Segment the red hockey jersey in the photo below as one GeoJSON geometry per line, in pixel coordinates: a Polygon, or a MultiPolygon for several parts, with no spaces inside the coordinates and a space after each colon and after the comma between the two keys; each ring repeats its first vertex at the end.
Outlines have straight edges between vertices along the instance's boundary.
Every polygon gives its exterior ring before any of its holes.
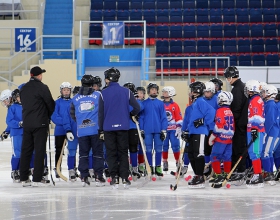
{"type": "Polygon", "coordinates": [[[262,99],[259,95],[255,95],[249,100],[248,113],[248,117],[247,132],[251,132],[251,129],[256,129],[260,132],[265,132],[264,121],[265,123],[264,110],[264,103],[262,99]]]}
{"type": "Polygon", "coordinates": [[[168,126],[167,130],[176,130],[177,127],[181,127],[182,125],[182,117],[180,109],[177,103],[176,103],[172,100],[169,102],[164,102],[164,105],[166,112],[168,122],[168,126]]]}

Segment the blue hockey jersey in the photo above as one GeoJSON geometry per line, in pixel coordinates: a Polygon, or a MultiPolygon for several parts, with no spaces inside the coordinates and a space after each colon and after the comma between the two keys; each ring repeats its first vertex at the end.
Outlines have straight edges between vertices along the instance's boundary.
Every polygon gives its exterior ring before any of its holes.
{"type": "Polygon", "coordinates": [[[192,112],[192,104],[188,106],[187,107],[185,110],[185,111],[182,127],[182,131],[188,131],[188,128],[190,116],[192,112]]]}
{"type": "Polygon", "coordinates": [[[12,104],[8,109],[8,112],[6,118],[6,125],[7,123],[9,130],[10,128],[10,136],[15,136],[22,135],[23,133],[23,128],[19,126],[19,122],[22,121],[22,106],[21,104],[16,102],[17,103],[12,104]]]}
{"type": "Polygon", "coordinates": [[[274,100],[269,100],[265,102],[264,111],[265,109],[265,123],[264,121],[265,129],[265,133],[269,136],[273,137],[277,137],[279,132],[279,118],[278,109],[274,100]]]}

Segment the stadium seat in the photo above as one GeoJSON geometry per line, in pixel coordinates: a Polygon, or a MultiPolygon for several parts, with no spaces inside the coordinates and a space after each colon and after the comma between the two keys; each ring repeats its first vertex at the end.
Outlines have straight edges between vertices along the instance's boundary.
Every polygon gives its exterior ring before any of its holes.
{"type": "Polygon", "coordinates": [[[198,40],[197,43],[197,53],[208,53],[210,52],[209,47],[209,40],[198,40]]]}
{"type": "Polygon", "coordinates": [[[263,25],[261,24],[252,24],[251,27],[251,37],[263,37],[263,25]]]}
{"type": "Polygon", "coordinates": [[[169,38],[169,26],[167,25],[160,25],[156,27],[157,37],[157,38],[161,38],[163,39],[165,38],[169,38]]]}
{"type": "Polygon", "coordinates": [[[219,8],[220,10],[221,6],[221,0],[212,0],[210,1],[209,2],[209,8],[219,8]]]}
{"type": "Polygon", "coordinates": [[[170,44],[170,53],[173,54],[182,54],[182,41],[180,40],[171,40],[169,44],[170,44]]]}
{"type": "MultiPolygon", "coordinates": [[[[197,61],[196,59],[191,59],[190,62],[190,68],[193,69],[197,67],[197,63],[196,65],[197,61]]],[[[183,60],[184,66],[184,68],[186,71],[187,72],[189,66],[188,65],[188,60],[186,59],[183,60]]],[[[188,57],[187,55],[186,57],[188,57]]]]}
{"type": "Polygon", "coordinates": [[[278,42],[277,39],[267,39],[265,42],[265,52],[278,52],[279,50],[278,46],[278,42]]]}
{"type": "Polygon", "coordinates": [[[246,39],[241,39],[239,40],[238,41],[238,53],[250,53],[251,51],[250,44],[251,46],[250,40],[246,39]]]}
{"type": "Polygon", "coordinates": [[[142,10],[142,0],[131,0],[130,7],[131,11],[133,9],[142,10]]]}
{"type": "Polygon", "coordinates": [[[221,40],[212,40],[211,43],[211,53],[222,53],[223,51],[223,41],[221,40]]]}
{"type": "Polygon", "coordinates": [[[169,9],[169,1],[163,0],[157,0],[156,2],[156,6],[157,10],[162,9],[169,9]]]}
{"type": "Polygon", "coordinates": [[[276,13],[274,8],[264,8],[263,11],[263,22],[274,22],[276,21],[275,17],[275,13],[276,13]]]}
{"type": "Polygon", "coordinates": [[[238,8],[248,8],[248,1],[246,0],[236,0],[235,3],[235,7],[238,8]]]}
{"type": "MultiPolygon", "coordinates": [[[[163,63],[163,69],[166,70],[164,69],[169,69],[169,59],[164,59],[162,63],[163,63]]],[[[161,60],[156,60],[156,69],[161,69],[161,60]]],[[[156,56],[159,57],[166,57],[169,55],[163,55],[161,56],[156,56]]]]}
{"type": "Polygon", "coordinates": [[[200,38],[209,38],[209,25],[207,24],[205,25],[197,25],[197,37],[200,38]]]}
{"type": "Polygon", "coordinates": [[[234,39],[230,39],[232,40],[225,40],[224,43],[224,49],[225,53],[236,53],[237,51],[236,40],[234,39]]]}
{"type": "Polygon", "coordinates": [[[155,11],[153,10],[144,10],[143,13],[143,19],[146,20],[147,23],[154,23],[156,22],[155,15],[155,11]]]}
{"type": "Polygon", "coordinates": [[[240,24],[238,25],[237,26],[237,37],[246,37],[244,38],[250,37],[249,29],[249,25],[247,24],[240,24]]]}
{"type": "Polygon", "coordinates": [[[183,42],[184,52],[186,54],[195,54],[196,52],[196,41],[192,40],[186,40],[183,42]]]}
{"type": "Polygon", "coordinates": [[[240,55],[239,58],[239,66],[251,66],[252,65],[251,62],[251,55],[240,55]]]}
{"type": "Polygon", "coordinates": [[[157,23],[169,23],[169,10],[165,9],[161,10],[162,9],[156,11],[157,23]]]}
{"type": "MultiPolygon", "coordinates": [[[[262,7],[261,0],[250,0],[249,3],[249,8],[261,8],[262,7]]],[[[265,4],[264,5],[265,7],[265,4]]]]}
{"type": "Polygon", "coordinates": [[[252,39],[252,52],[255,53],[259,53],[264,52],[264,40],[262,39],[252,39]]]}
{"type": "Polygon", "coordinates": [[[173,25],[171,26],[170,27],[170,38],[175,38],[180,39],[184,36],[182,34],[183,30],[181,25],[173,25]]]}
{"type": "Polygon", "coordinates": [[[155,27],[154,25],[147,25],[146,28],[146,34],[147,44],[150,45],[155,45],[155,39],[156,35],[154,34],[156,34],[155,27]]]}
{"type": "Polygon", "coordinates": [[[253,66],[265,66],[265,56],[263,55],[253,55],[253,66]]]}
{"type": "Polygon", "coordinates": [[[129,1],[125,0],[118,0],[117,3],[117,10],[129,10],[129,1]]]}
{"type": "Polygon", "coordinates": [[[210,37],[213,38],[223,38],[223,28],[221,24],[212,24],[210,27],[210,37]]]}
{"type": "MultiPolygon", "coordinates": [[[[89,37],[92,38],[102,38],[102,28],[101,24],[90,24],[89,31],[90,32],[89,37]]],[[[102,42],[102,40],[89,40],[89,44],[93,45],[92,44],[100,45],[102,42]]]]}
{"type": "Polygon", "coordinates": [[[271,55],[273,54],[268,54],[266,58],[267,64],[267,66],[279,66],[279,56],[280,55],[276,54],[271,55]]]}
{"type": "Polygon", "coordinates": [[[210,22],[215,23],[221,23],[222,21],[222,13],[221,9],[211,9],[210,12],[210,22]]]}
{"type": "Polygon", "coordinates": [[[130,10],[130,20],[133,21],[141,21],[142,19],[142,11],[141,10],[137,10],[133,9],[134,10],[130,10]]]}
{"type": "Polygon", "coordinates": [[[235,2],[232,0],[224,0],[222,1],[223,5],[223,9],[230,8],[235,8],[235,2]]]}
{"type": "Polygon", "coordinates": [[[184,9],[183,14],[183,22],[186,23],[194,23],[196,19],[195,20],[196,15],[195,17],[195,11],[192,7],[191,9],[184,9]]]}
{"type": "Polygon", "coordinates": [[[225,24],[224,27],[224,37],[227,38],[236,38],[236,26],[233,24],[225,24]]]}
{"type": "Polygon", "coordinates": [[[211,60],[209,59],[197,59],[197,68],[201,68],[206,69],[204,68],[210,69],[211,65],[210,64],[211,60]]]}
{"type": "Polygon", "coordinates": [[[263,4],[263,8],[266,8],[264,7],[269,8],[273,8],[277,6],[274,6],[274,0],[265,0],[265,4],[263,4]]]}
{"type": "Polygon", "coordinates": [[[226,8],[228,9],[224,9],[223,12],[223,22],[226,23],[234,23],[236,21],[235,16],[235,10],[232,8],[226,8]]]}
{"type": "Polygon", "coordinates": [[[276,21],[279,22],[280,22],[280,7],[278,9],[277,7],[275,11],[276,15],[276,21]]]}
{"type": "Polygon", "coordinates": [[[168,54],[169,52],[169,42],[166,40],[157,40],[156,43],[156,54],[168,54]]]}
{"type": "MultiPolygon", "coordinates": [[[[170,59],[170,69],[182,69],[183,67],[183,62],[182,61],[184,60],[180,59],[170,59]]],[[[170,56],[175,58],[177,56],[174,55],[170,56]]]]}
{"type": "Polygon", "coordinates": [[[103,12],[100,10],[92,10],[90,13],[90,20],[93,21],[102,21],[103,19],[102,20],[103,16],[103,12]]]}
{"type": "Polygon", "coordinates": [[[103,16],[103,20],[106,21],[114,21],[116,18],[116,11],[114,10],[106,10],[105,12],[104,10],[103,16]]]}
{"type": "Polygon", "coordinates": [[[264,27],[264,37],[274,37],[278,36],[276,34],[276,24],[265,24],[264,27]]]}
{"type": "Polygon", "coordinates": [[[103,0],[95,0],[93,4],[93,2],[91,2],[91,10],[103,10],[103,0]]]}
{"type": "Polygon", "coordinates": [[[279,0],[275,0],[275,8],[280,8],[280,1],[279,0]]]}
{"type": "Polygon", "coordinates": [[[235,55],[231,55],[229,54],[224,56],[229,56],[230,58],[230,63],[229,65],[227,60],[225,60],[225,65],[226,67],[231,66],[237,66],[237,56],[235,55]]]}
{"type": "Polygon", "coordinates": [[[129,19],[129,11],[125,10],[121,10],[117,11],[117,20],[120,21],[128,21],[129,19]]]}
{"type": "Polygon", "coordinates": [[[248,23],[249,21],[249,12],[247,8],[246,9],[244,8],[237,8],[236,11],[236,21],[239,23],[248,23]]]}
{"type": "Polygon", "coordinates": [[[208,9],[208,0],[196,0],[196,8],[204,8],[208,9]]]}
{"type": "Polygon", "coordinates": [[[253,22],[262,22],[262,9],[257,8],[254,8],[250,9],[250,20],[251,24],[253,22]]]}
{"type": "MultiPolygon", "coordinates": [[[[130,27],[130,37],[143,37],[142,30],[143,32],[142,27],[143,26],[137,25],[133,25],[133,23],[130,27]]],[[[130,40],[130,44],[132,45],[134,44],[141,45],[143,44],[143,40],[139,39],[135,39],[137,40],[130,40]]]]}
{"type": "Polygon", "coordinates": [[[116,1],[114,0],[104,0],[104,5],[103,9],[106,10],[116,10],[116,1]]]}
{"type": "Polygon", "coordinates": [[[143,9],[153,9],[154,11],[155,7],[155,1],[153,0],[143,0],[143,7],[142,5],[143,9]]]}
{"type": "Polygon", "coordinates": [[[197,19],[197,23],[208,23],[209,21],[208,9],[206,9],[198,8],[196,12],[197,19]]]}
{"type": "Polygon", "coordinates": [[[196,26],[194,25],[184,25],[183,28],[183,38],[196,38],[196,26]]]}
{"type": "Polygon", "coordinates": [[[182,10],[180,9],[171,9],[170,12],[170,23],[182,23],[182,10]]]}
{"type": "Polygon", "coordinates": [[[182,0],[173,0],[171,1],[170,2],[170,6],[169,4],[170,9],[180,9],[181,11],[182,7],[182,0]]]}
{"type": "MultiPolygon", "coordinates": [[[[222,68],[222,69],[226,68],[225,63],[226,60],[224,59],[217,59],[217,67],[218,69],[222,68]]],[[[211,68],[215,69],[215,59],[211,59],[211,68]]],[[[215,57],[214,55],[213,57],[215,57]]]]}
{"type": "Polygon", "coordinates": [[[195,9],[193,8],[197,7],[195,5],[196,2],[193,0],[183,0],[183,8],[195,9]]]}

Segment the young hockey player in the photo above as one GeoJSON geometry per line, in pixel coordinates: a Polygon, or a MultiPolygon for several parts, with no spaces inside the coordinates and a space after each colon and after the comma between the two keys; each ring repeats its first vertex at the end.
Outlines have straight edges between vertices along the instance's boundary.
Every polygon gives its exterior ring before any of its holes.
{"type": "Polygon", "coordinates": [[[163,102],[157,99],[159,88],[157,84],[153,83],[149,83],[147,87],[147,91],[149,98],[143,101],[143,110],[141,113],[139,121],[142,136],[145,142],[146,148],[146,153],[148,161],[151,167],[152,173],[161,178],[163,175],[161,166],[162,154],[163,141],[165,140],[166,136],[166,131],[168,123],[164,106],[163,102]],[[152,152],[153,148],[155,151],[155,172],[154,170],[152,158],[152,152]]]}
{"type": "Polygon", "coordinates": [[[218,96],[218,95],[222,90],[223,83],[222,80],[221,80],[217,78],[214,78],[209,81],[212,82],[215,84],[215,95],[218,96]]]}
{"type": "Polygon", "coordinates": [[[100,96],[100,92],[93,90],[93,84],[94,80],[92,75],[84,75],[81,80],[82,86],[79,92],[72,100],[70,107],[70,114],[72,119],[76,121],[77,125],[77,133],[79,145],[79,169],[83,186],[90,185],[88,178],[89,171],[88,167],[89,163],[89,152],[91,148],[93,155],[95,158],[93,164],[94,170],[96,174],[96,186],[105,186],[105,180],[103,177],[103,142],[99,139],[98,130],[98,110],[99,106],[98,101],[100,96]]]}
{"type": "Polygon", "coordinates": [[[102,89],[101,90],[102,86],[102,81],[100,77],[98,76],[93,76],[94,84],[93,85],[93,89],[96,91],[101,91],[102,89]]]}
{"type": "MultiPolygon", "coordinates": [[[[8,89],[2,91],[0,97],[0,101],[2,105],[3,106],[7,108],[9,108],[11,106],[12,102],[12,91],[8,89]]],[[[2,132],[1,137],[0,135],[2,142],[5,139],[7,139],[9,134],[10,134],[10,129],[8,125],[4,132],[2,132]]]]}
{"type": "Polygon", "coordinates": [[[66,137],[66,133],[63,127],[63,119],[64,115],[69,107],[71,102],[71,91],[72,87],[70,83],[68,82],[63,82],[60,86],[60,90],[61,96],[56,100],[55,109],[54,113],[52,114],[51,119],[55,125],[55,129],[54,133],[55,139],[55,166],[54,170],[55,172],[56,178],[60,178],[56,171],[56,166],[59,159],[64,142],[66,137]]]}
{"type": "MultiPolygon", "coordinates": [[[[275,180],[278,181],[279,181],[280,177],[280,129],[278,135],[278,136],[275,142],[273,157],[274,157],[274,162],[277,172],[276,170],[275,176],[275,180]]],[[[278,88],[278,93],[275,98],[275,102],[277,106],[278,110],[278,115],[280,118],[280,93],[278,88]]]]}
{"type": "Polygon", "coordinates": [[[215,119],[215,124],[213,132],[210,136],[208,141],[209,146],[213,146],[212,151],[210,155],[213,169],[216,177],[208,182],[210,183],[214,183],[215,187],[213,188],[220,188],[225,177],[231,170],[232,141],[232,138],[234,134],[234,119],[232,111],[230,109],[230,105],[233,99],[233,96],[231,92],[221,91],[218,96],[217,100],[219,107],[216,112],[215,119]],[[221,159],[224,164],[224,173],[222,173],[221,168],[221,159]]]}
{"type": "Polygon", "coordinates": [[[169,141],[171,144],[171,148],[172,148],[176,164],[178,163],[180,154],[180,142],[179,140],[181,136],[182,118],[181,112],[179,107],[177,103],[173,101],[173,97],[176,95],[176,91],[174,87],[170,86],[169,86],[162,88],[162,97],[168,121],[167,134],[165,141],[164,139],[162,156],[163,164],[163,171],[168,171],[168,159],[169,141]]]}
{"type": "Polygon", "coordinates": [[[250,187],[259,188],[263,187],[263,181],[261,163],[261,153],[263,149],[263,141],[265,128],[264,125],[265,121],[264,112],[264,103],[259,94],[260,92],[259,87],[260,89],[260,83],[255,80],[248,80],[245,85],[245,95],[248,95],[249,99],[248,115],[247,136],[247,141],[248,145],[252,140],[253,142],[248,150],[249,156],[252,161],[252,165],[254,174],[251,179],[246,181],[246,185],[250,188],[250,187]]]}
{"type": "Polygon", "coordinates": [[[187,127],[188,130],[184,131],[183,135],[183,139],[189,142],[188,153],[189,159],[193,169],[195,175],[193,176],[192,180],[188,182],[190,188],[205,188],[205,181],[203,175],[204,167],[205,163],[204,156],[204,148],[206,139],[209,132],[209,128],[210,124],[214,122],[215,111],[210,105],[206,103],[202,96],[204,91],[205,87],[204,83],[198,81],[191,84],[190,86],[193,103],[192,106],[192,113],[190,117],[188,126],[187,127]]]}

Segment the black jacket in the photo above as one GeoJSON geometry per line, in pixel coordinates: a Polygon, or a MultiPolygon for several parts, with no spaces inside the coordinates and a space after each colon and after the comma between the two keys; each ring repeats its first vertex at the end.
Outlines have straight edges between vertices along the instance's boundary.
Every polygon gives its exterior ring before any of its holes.
{"type": "Polygon", "coordinates": [[[239,79],[235,81],[232,85],[233,87],[231,93],[232,91],[233,96],[233,100],[230,107],[233,113],[236,126],[247,126],[248,118],[248,100],[244,93],[244,89],[245,85],[241,80],[240,77],[239,79]]]}
{"type": "Polygon", "coordinates": [[[45,127],[49,125],[49,121],[53,112],[55,108],[55,102],[52,97],[51,93],[47,85],[44,84],[39,80],[35,78],[31,77],[29,82],[28,82],[21,88],[20,93],[20,97],[22,105],[23,123],[23,127],[34,128],[45,127]]]}

